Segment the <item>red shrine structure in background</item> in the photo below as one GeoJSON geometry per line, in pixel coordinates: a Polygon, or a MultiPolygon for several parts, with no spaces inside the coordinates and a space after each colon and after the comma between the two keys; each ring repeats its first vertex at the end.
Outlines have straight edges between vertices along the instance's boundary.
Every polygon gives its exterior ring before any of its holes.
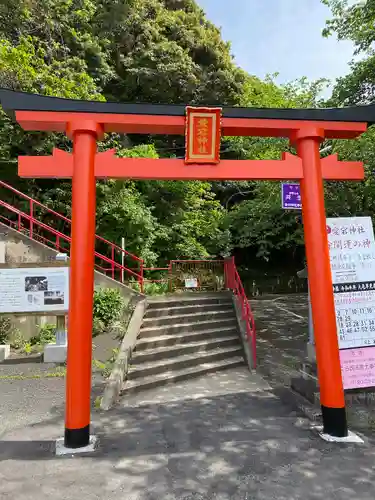
{"type": "Polygon", "coordinates": [[[94,277],[94,246],[97,178],[195,180],[299,180],[301,187],[303,220],[316,349],[324,432],[332,436],[345,437],[348,433],[337,336],[335,312],[326,227],[323,180],[362,180],[364,176],[363,164],[355,162],[340,162],[335,155],[320,159],[319,146],[324,139],[352,139],[366,131],[368,125],[375,123],[375,107],[369,106],[335,109],[298,109],[216,108],[197,108],[175,105],[126,104],[78,101],[0,90],[0,101],[4,109],[26,130],[58,132],[64,133],[73,140],[73,154],[54,149],[51,157],[19,157],[19,176],[34,178],[72,178],[72,233],[66,402],[65,447],[78,449],[89,444],[90,436],[91,356],[92,346],[92,316],[94,277]],[[97,153],[97,142],[110,132],[133,134],[157,134],[186,135],[186,159],[174,159],[118,158],[113,150],[97,153]],[[286,137],[296,149],[297,156],[285,152],[281,160],[219,160],[220,136],[286,137]]]}

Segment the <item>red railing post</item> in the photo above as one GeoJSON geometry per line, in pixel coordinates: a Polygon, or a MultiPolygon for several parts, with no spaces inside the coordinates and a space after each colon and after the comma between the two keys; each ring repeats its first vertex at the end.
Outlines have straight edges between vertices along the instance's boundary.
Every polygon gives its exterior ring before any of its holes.
{"type": "Polygon", "coordinates": [[[231,258],[231,284],[230,286],[233,290],[236,286],[235,279],[235,269],[236,271],[235,259],[233,255],[231,258]]]}
{"type": "Polygon", "coordinates": [[[228,261],[226,258],[224,261],[224,283],[225,289],[229,289],[228,278],[228,261]]]}
{"type": "Polygon", "coordinates": [[[139,281],[141,293],[144,293],[144,262],[143,259],[140,263],[140,270],[139,281]]]}
{"type": "Polygon", "coordinates": [[[33,212],[33,200],[30,200],[30,217],[29,234],[30,238],[33,239],[33,221],[34,217],[33,212]]]}
{"type": "Polygon", "coordinates": [[[112,279],[115,279],[115,249],[113,243],[111,246],[111,256],[112,264],[111,262],[112,279]]]}
{"type": "Polygon", "coordinates": [[[227,277],[228,289],[232,289],[233,291],[232,280],[232,262],[231,258],[228,258],[227,263],[227,272],[228,276],[227,277]]]}
{"type": "Polygon", "coordinates": [[[172,261],[170,261],[169,266],[169,272],[168,270],[169,275],[168,286],[169,292],[172,292],[173,289],[172,284],[172,261]]]}
{"type": "Polygon", "coordinates": [[[253,364],[254,369],[256,369],[257,363],[257,355],[256,340],[256,336],[255,325],[254,321],[251,317],[251,312],[249,311],[250,318],[249,319],[249,325],[250,331],[249,333],[251,337],[252,343],[253,364]]]}

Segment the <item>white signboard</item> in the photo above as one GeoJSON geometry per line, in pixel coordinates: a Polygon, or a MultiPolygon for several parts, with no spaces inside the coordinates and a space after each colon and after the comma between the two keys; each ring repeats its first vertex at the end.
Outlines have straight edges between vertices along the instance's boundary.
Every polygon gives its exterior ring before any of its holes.
{"type": "Polygon", "coordinates": [[[340,349],[375,346],[375,243],[371,217],[355,217],[351,218],[327,218],[327,226],[336,314],[340,349]]]}
{"type": "Polygon", "coordinates": [[[185,279],[185,288],[197,288],[198,286],[198,282],[196,278],[191,278],[189,279],[185,279]]]}
{"type": "Polygon", "coordinates": [[[0,269],[0,313],[35,313],[39,312],[46,313],[50,311],[56,312],[60,311],[64,312],[68,310],[69,298],[69,267],[46,267],[34,268],[20,267],[22,268],[0,269]]]}

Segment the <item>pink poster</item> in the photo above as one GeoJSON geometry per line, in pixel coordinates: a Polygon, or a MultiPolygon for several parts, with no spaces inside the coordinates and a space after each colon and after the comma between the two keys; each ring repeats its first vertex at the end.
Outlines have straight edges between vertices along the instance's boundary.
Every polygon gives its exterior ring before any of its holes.
{"type": "Polygon", "coordinates": [[[369,348],[357,349],[350,349],[340,350],[340,357],[342,374],[344,389],[362,388],[375,386],[375,347],[367,347],[369,348]]]}

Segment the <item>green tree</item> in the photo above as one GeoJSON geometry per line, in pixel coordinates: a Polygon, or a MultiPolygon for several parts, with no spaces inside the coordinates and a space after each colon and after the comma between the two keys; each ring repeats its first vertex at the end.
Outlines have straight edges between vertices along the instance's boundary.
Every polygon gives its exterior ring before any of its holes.
{"type": "Polygon", "coordinates": [[[6,0],[0,8],[0,35],[13,44],[18,44],[20,36],[33,35],[37,47],[45,50],[46,60],[50,65],[53,61],[65,62],[75,56],[83,62],[106,98],[125,101],[184,102],[233,104],[238,102],[246,74],[234,65],[230,52],[230,46],[221,39],[220,31],[206,19],[204,13],[193,0],[176,1],[166,0],[37,0],[6,0]]]}
{"type": "Polygon", "coordinates": [[[145,182],[141,188],[147,198],[148,202],[154,209],[154,213],[158,215],[159,220],[164,230],[159,234],[157,243],[160,256],[165,260],[175,258],[205,258],[228,254],[230,247],[230,236],[225,219],[225,211],[218,200],[216,200],[210,183],[197,181],[182,182],[174,181],[145,182]]]}
{"type": "Polygon", "coordinates": [[[327,20],[325,29],[323,31],[323,36],[329,36],[336,32],[338,40],[352,40],[356,48],[355,53],[359,53],[371,49],[371,45],[375,40],[375,32],[374,28],[375,16],[375,0],[358,0],[354,1],[342,0],[321,0],[323,4],[327,5],[332,11],[333,19],[327,20]]]}
{"type": "MultiPolygon", "coordinates": [[[[93,78],[86,73],[85,62],[75,57],[70,58],[64,63],[53,61],[46,65],[46,52],[44,48],[38,47],[37,38],[29,36],[21,36],[15,44],[5,39],[0,39],[0,87],[61,97],[97,100],[104,100],[103,96],[99,93],[93,78]]],[[[0,109],[0,166],[1,178],[34,195],[39,195],[41,185],[44,191],[59,186],[55,181],[33,182],[20,180],[17,175],[16,166],[17,155],[50,153],[54,146],[67,148],[69,144],[65,137],[57,134],[50,134],[35,132],[25,132],[0,109]]]]}
{"type": "MultiPolygon", "coordinates": [[[[324,0],[325,4],[331,7],[333,18],[329,20],[323,34],[329,36],[335,33],[340,40],[348,39],[354,42],[356,55],[363,55],[362,59],[351,62],[349,74],[337,80],[332,95],[327,105],[333,106],[354,105],[362,105],[372,103],[375,97],[375,54],[372,48],[375,37],[375,1],[357,2],[353,4],[343,0],[324,0]]],[[[375,211],[374,199],[375,195],[374,175],[375,167],[375,149],[374,145],[375,133],[374,127],[370,127],[367,132],[355,140],[337,141],[332,142],[333,152],[337,152],[342,160],[363,161],[365,165],[365,181],[357,183],[353,182],[329,183],[326,188],[326,203],[328,213],[333,216],[373,215],[375,211]]]]}
{"type": "Polygon", "coordinates": [[[321,1],[332,9],[333,18],[326,22],[326,27],[323,31],[323,35],[327,37],[335,34],[339,40],[350,40],[354,43],[355,49],[354,54],[358,56],[365,56],[361,59],[353,60],[350,65],[350,73],[346,76],[342,77],[338,79],[333,91],[332,98],[328,104],[333,106],[342,105],[350,105],[367,104],[374,101],[375,95],[375,53],[373,49],[373,43],[375,40],[375,0],[369,0],[353,3],[346,0],[323,0],[321,1]]]}
{"type": "MultiPolygon", "coordinates": [[[[281,205],[280,184],[273,182],[261,182],[254,181],[245,183],[233,183],[227,187],[227,191],[230,195],[232,201],[227,207],[231,209],[227,219],[231,230],[234,247],[246,249],[249,262],[253,262],[254,258],[266,261],[276,267],[285,264],[285,257],[292,259],[302,260],[303,254],[303,236],[302,227],[296,220],[295,214],[282,210],[281,205]]],[[[315,82],[308,82],[305,78],[280,86],[276,85],[275,80],[276,75],[272,75],[262,82],[256,79],[249,79],[242,100],[243,104],[247,106],[268,107],[316,107],[321,104],[320,97],[321,91],[326,84],[326,80],[322,79],[315,82]]],[[[283,151],[294,152],[286,139],[274,138],[241,138],[231,138],[231,144],[234,150],[238,152],[238,156],[245,159],[280,159],[283,151]]],[[[219,195],[224,198],[223,191],[219,195]]]]}

